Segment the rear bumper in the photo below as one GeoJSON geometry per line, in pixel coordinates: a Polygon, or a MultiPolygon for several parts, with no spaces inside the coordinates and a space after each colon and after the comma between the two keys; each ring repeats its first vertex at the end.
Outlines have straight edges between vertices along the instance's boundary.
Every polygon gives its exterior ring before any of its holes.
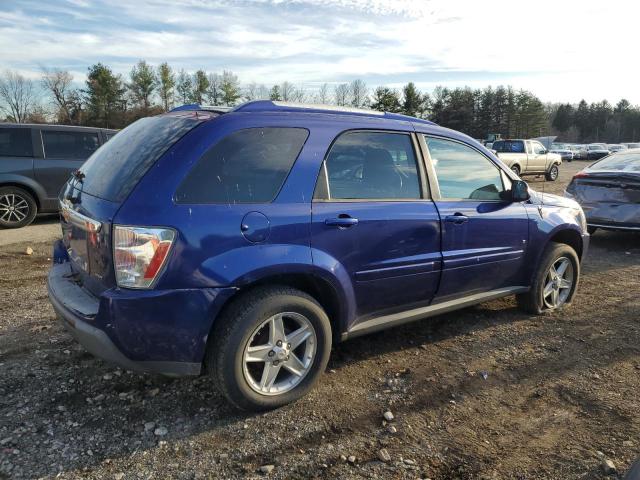
{"type": "Polygon", "coordinates": [[[65,327],[71,334],[87,351],[96,356],[128,370],[142,372],[157,373],[172,376],[199,375],[201,371],[201,363],[162,361],[134,361],[126,356],[103,330],[91,324],[99,312],[100,300],[90,294],[80,286],[74,282],[69,262],[54,265],[49,272],[47,284],[49,297],[53,307],[65,327]]]}
{"type": "Polygon", "coordinates": [[[582,201],[582,206],[585,213],[587,223],[589,226],[606,229],[624,230],[635,231],[640,230],[640,205],[633,203],[614,202],[610,203],[603,202],[593,203],[589,203],[582,201]]]}
{"type": "Polygon", "coordinates": [[[640,225],[629,225],[610,223],[587,222],[587,226],[597,228],[608,230],[633,231],[640,231],[640,225]]]}
{"type": "Polygon", "coordinates": [[[174,290],[164,292],[150,291],[145,292],[116,289],[106,291],[99,297],[95,297],[76,282],[69,262],[55,263],[49,272],[47,284],[51,304],[64,325],[76,340],[93,355],[129,370],[175,376],[200,375],[208,337],[215,315],[219,309],[229,289],[208,289],[174,290]]]}

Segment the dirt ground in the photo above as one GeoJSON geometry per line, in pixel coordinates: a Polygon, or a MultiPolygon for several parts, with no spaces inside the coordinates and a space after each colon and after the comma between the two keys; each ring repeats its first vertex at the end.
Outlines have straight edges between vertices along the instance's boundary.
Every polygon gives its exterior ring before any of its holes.
{"type": "MultiPolygon", "coordinates": [[[[577,296],[572,306],[547,316],[529,316],[518,311],[512,297],[340,344],[334,348],[328,370],[312,393],[295,404],[261,415],[240,413],[229,407],[210,379],[170,379],[124,372],[84,352],[56,321],[46,296],[45,277],[49,264],[49,244],[33,243],[34,255],[23,255],[26,243],[0,247],[0,478],[89,478],[93,479],[222,478],[590,479],[619,478],[640,452],[640,234],[598,232],[594,235],[577,296]],[[603,461],[612,460],[619,473],[605,476],[603,461]],[[383,413],[389,408],[395,419],[384,426],[383,413]],[[380,462],[380,449],[386,449],[391,461],[380,462]]],[[[560,180],[544,188],[559,193],[584,162],[564,163],[560,180]]],[[[530,178],[533,187],[541,190],[542,184],[530,178]]]]}

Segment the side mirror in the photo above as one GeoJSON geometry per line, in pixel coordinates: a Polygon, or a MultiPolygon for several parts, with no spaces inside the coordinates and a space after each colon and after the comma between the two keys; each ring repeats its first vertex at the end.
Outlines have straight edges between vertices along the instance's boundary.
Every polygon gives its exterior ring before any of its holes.
{"type": "Polygon", "coordinates": [[[521,202],[529,200],[530,196],[527,183],[521,180],[516,180],[512,182],[512,187],[511,191],[512,195],[512,202],[521,202]]]}
{"type": "Polygon", "coordinates": [[[549,153],[550,152],[546,149],[543,149],[541,152],[542,155],[545,155],[549,153]]]}

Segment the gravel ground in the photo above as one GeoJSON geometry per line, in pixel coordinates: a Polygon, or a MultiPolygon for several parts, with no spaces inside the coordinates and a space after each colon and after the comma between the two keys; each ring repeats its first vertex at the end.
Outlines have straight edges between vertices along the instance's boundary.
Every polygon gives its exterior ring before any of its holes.
{"type": "Polygon", "coordinates": [[[58,215],[54,214],[39,215],[32,224],[26,227],[19,229],[0,229],[0,246],[5,246],[15,244],[23,244],[27,239],[29,243],[45,242],[52,242],[61,236],[61,230],[59,224],[58,215]]]}
{"type": "MultiPolygon", "coordinates": [[[[84,352],[56,321],[46,296],[45,277],[50,262],[48,243],[30,243],[34,254],[25,256],[26,243],[0,247],[0,478],[88,478],[92,479],[221,478],[284,478],[579,479],[622,478],[618,473],[604,474],[607,460],[622,473],[640,452],[640,294],[640,235],[597,232],[584,265],[582,281],[573,305],[557,313],[536,317],[519,312],[512,297],[347,342],[334,348],[328,370],[312,393],[295,404],[261,415],[239,413],[228,406],[210,379],[172,379],[124,372],[84,352]]],[[[546,191],[561,192],[567,181],[584,163],[564,164],[559,182],[544,185],[546,191]]],[[[530,179],[534,188],[541,189],[541,183],[530,179]]]]}

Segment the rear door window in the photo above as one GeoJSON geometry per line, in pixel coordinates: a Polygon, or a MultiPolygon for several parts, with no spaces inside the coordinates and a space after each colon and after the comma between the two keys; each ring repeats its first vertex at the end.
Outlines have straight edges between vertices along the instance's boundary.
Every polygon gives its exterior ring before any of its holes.
{"type": "Polygon", "coordinates": [[[33,149],[31,132],[31,128],[0,128],[0,156],[15,157],[33,157],[33,149]]]}
{"type": "Polygon", "coordinates": [[[176,203],[189,204],[201,204],[224,203],[228,204],[247,203],[267,203],[274,200],[299,154],[308,136],[308,130],[300,128],[250,128],[235,132],[224,138],[203,155],[179,187],[175,196],[176,203]]]}
{"type": "Polygon", "coordinates": [[[99,145],[99,140],[98,133],[92,132],[59,131],[51,130],[42,130],[42,136],[45,158],[82,159],[86,159],[98,149],[99,145]]]}
{"type": "Polygon", "coordinates": [[[315,198],[335,200],[412,200],[421,198],[420,180],[415,154],[410,135],[401,133],[371,132],[348,132],[339,137],[333,145],[326,159],[317,184],[315,198]]]}

